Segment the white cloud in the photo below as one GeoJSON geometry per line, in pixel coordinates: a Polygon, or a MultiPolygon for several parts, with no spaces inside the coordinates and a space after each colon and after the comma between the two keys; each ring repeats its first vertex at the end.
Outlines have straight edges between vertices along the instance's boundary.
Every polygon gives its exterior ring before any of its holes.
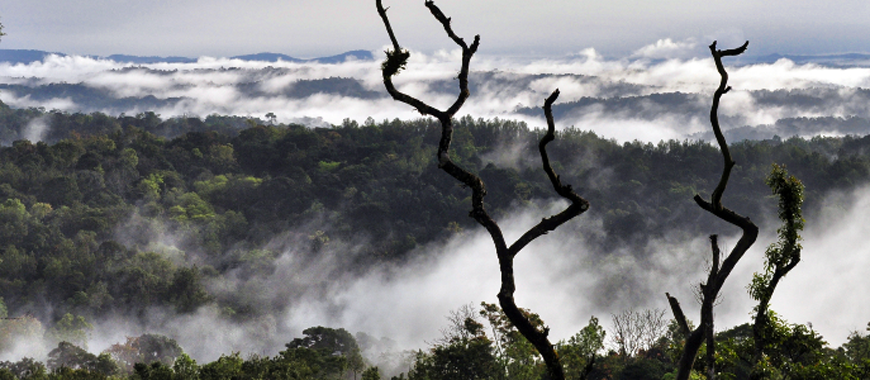
{"type": "Polygon", "coordinates": [[[863,298],[867,288],[867,280],[870,276],[870,249],[865,242],[870,230],[870,217],[865,211],[870,205],[870,187],[864,186],[846,193],[833,195],[826,198],[819,220],[808,220],[804,239],[801,262],[781,283],[772,299],[772,308],[793,323],[812,323],[814,329],[834,346],[842,345],[850,331],[863,331],[870,319],[870,306],[863,298]]]}
{"type": "Polygon", "coordinates": [[[643,47],[635,51],[632,55],[634,57],[652,59],[679,59],[695,57],[698,53],[697,48],[697,42],[692,38],[681,41],[674,41],[669,38],[664,39],[660,39],[654,43],[643,47]]]}
{"type": "MultiPolygon", "coordinates": [[[[163,116],[225,114],[261,116],[273,111],[281,122],[320,118],[325,123],[337,124],[346,118],[362,121],[371,116],[377,120],[417,118],[419,114],[408,106],[391,100],[385,93],[379,71],[381,52],[376,50],[374,61],[350,61],[338,64],[283,62],[256,62],[222,58],[202,57],[193,63],[161,63],[133,66],[106,60],[75,56],[50,56],[45,61],[24,65],[0,64],[0,82],[12,85],[36,85],[54,83],[79,84],[108,92],[115,97],[138,97],[153,96],[159,99],[182,98],[155,111],[163,116]],[[361,90],[380,95],[366,98],[334,93],[314,93],[301,98],[285,96],[302,82],[327,78],[353,78],[361,90]]],[[[523,119],[533,127],[544,125],[542,114],[516,112],[525,107],[539,107],[546,96],[557,87],[561,89],[560,104],[587,98],[616,99],[667,93],[685,93],[702,102],[689,104],[684,107],[651,109],[641,102],[641,110],[622,107],[616,110],[576,109],[570,116],[556,121],[559,127],[574,125],[620,140],[636,138],[656,142],[662,139],[679,138],[706,129],[706,108],[719,79],[711,59],[702,54],[697,58],[687,52],[702,50],[693,39],[663,39],[637,50],[632,58],[606,58],[592,48],[580,50],[577,54],[560,58],[532,59],[479,55],[472,60],[471,68],[489,79],[471,82],[472,94],[459,114],[485,118],[523,119]]],[[[772,123],[784,117],[843,116],[870,117],[866,99],[858,89],[870,86],[870,68],[855,67],[849,68],[799,64],[783,59],[771,64],[735,65],[736,59],[725,58],[733,90],[722,101],[719,115],[732,121],[725,128],[772,123]],[[822,89],[833,89],[823,108],[806,107],[798,104],[757,102],[755,91],[798,90],[812,94],[822,89]]],[[[397,88],[441,108],[447,108],[456,98],[459,49],[449,49],[427,54],[413,50],[407,69],[393,79],[397,88]]],[[[71,111],[89,110],[133,114],[146,109],[87,109],[68,95],[37,101],[4,89],[0,94],[0,100],[17,107],[42,106],[71,111]]]]}

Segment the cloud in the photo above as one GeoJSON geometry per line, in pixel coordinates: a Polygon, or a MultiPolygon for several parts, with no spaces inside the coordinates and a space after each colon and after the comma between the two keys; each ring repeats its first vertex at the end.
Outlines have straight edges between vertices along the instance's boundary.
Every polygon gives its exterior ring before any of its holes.
{"type": "MultiPolygon", "coordinates": [[[[193,63],[161,63],[133,66],[112,61],[75,56],[55,56],[27,65],[0,64],[0,82],[8,86],[0,92],[1,100],[15,107],[43,107],[74,112],[100,111],[112,114],[154,111],[163,116],[229,114],[262,118],[271,111],[281,123],[321,119],[323,124],[339,124],[345,119],[412,119],[420,116],[412,107],[391,100],[384,90],[379,71],[380,60],[322,64],[310,62],[261,62],[222,58],[202,57],[193,63]],[[67,93],[46,98],[45,86],[51,84],[94,90],[85,96],[67,93]],[[138,106],[135,99],[147,99],[152,106],[138,106]]],[[[624,58],[605,58],[592,47],[562,58],[537,59],[478,56],[472,61],[471,86],[472,94],[459,114],[482,118],[516,119],[527,122],[531,127],[542,127],[545,123],[539,108],[545,97],[558,87],[562,91],[558,104],[575,103],[574,109],[557,119],[557,127],[576,126],[621,141],[635,139],[654,142],[664,139],[682,139],[707,129],[708,102],[719,78],[711,58],[696,58],[686,52],[697,50],[695,40],[661,39],[624,58]],[[655,98],[661,94],[683,94],[682,103],[663,103],[655,98]],[[605,108],[584,106],[591,99],[605,108]]],[[[870,117],[863,88],[870,86],[870,68],[821,66],[816,64],[797,64],[784,58],[771,64],[740,64],[738,59],[726,59],[733,89],[723,100],[719,111],[725,129],[772,124],[787,117],[870,117]],[[800,102],[809,96],[819,99],[812,107],[800,102]],[[785,90],[800,96],[780,96],[785,90]]],[[[399,89],[444,109],[456,100],[459,51],[454,49],[427,54],[413,50],[407,69],[393,79],[399,89]]]]}
{"type": "Polygon", "coordinates": [[[693,38],[681,41],[674,41],[669,38],[661,39],[652,44],[644,46],[633,53],[632,57],[651,59],[679,59],[695,57],[697,52],[696,48],[698,44],[693,38]]]}
{"type": "MultiPolygon", "coordinates": [[[[235,351],[272,355],[307,328],[318,325],[346,328],[353,333],[363,332],[376,337],[388,337],[404,349],[418,349],[437,339],[450,311],[467,304],[496,303],[501,276],[491,239],[482,228],[472,228],[445,241],[433,242],[411,252],[407,262],[378,265],[361,274],[348,269],[367,244],[365,240],[353,242],[334,240],[318,252],[309,251],[308,237],[315,229],[327,227],[315,223],[277,237],[261,248],[278,254],[271,275],[250,277],[237,270],[209,283],[209,290],[220,299],[235,299],[259,311],[254,319],[234,322],[215,307],[205,307],[188,316],[161,309],[150,309],[145,317],[137,319],[117,318],[99,325],[91,347],[98,351],[123,338],[147,332],[164,334],[174,338],[199,361],[212,361],[221,354],[235,351]]],[[[667,308],[664,291],[680,297],[690,318],[695,318],[694,285],[702,280],[710,252],[706,236],[688,236],[678,231],[666,238],[652,239],[636,247],[621,246],[606,251],[594,242],[607,239],[599,216],[592,210],[529,245],[516,257],[517,304],[540,314],[551,329],[553,339],[566,339],[579,331],[594,314],[609,328],[611,315],[628,309],[667,308]]],[[[723,292],[723,302],[717,309],[717,325],[723,328],[746,322],[752,305],[744,289],[753,268],[760,268],[760,259],[742,261],[723,292]]],[[[564,201],[521,206],[500,223],[509,242],[517,238],[529,227],[564,208],[564,201]]],[[[160,237],[168,247],[184,237],[160,237]]],[[[760,241],[749,255],[760,256],[765,243],[760,241]]],[[[722,239],[726,249],[735,239],[722,239]]],[[[831,334],[845,334],[834,329],[831,334]]],[[[843,318],[860,318],[853,314],[843,318]]]]}
{"type": "Polygon", "coordinates": [[[44,137],[48,130],[49,126],[49,116],[43,116],[31,120],[26,126],[22,137],[27,140],[34,143],[41,141],[44,137]]]}
{"type": "MultiPolygon", "coordinates": [[[[318,325],[337,327],[395,340],[401,348],[422,348],[439,337],[449,311],[463,305],[483,301],[495,303],[499,285],[498,265],[491,239],[482,228],[473,227],[447,240],[430,243],[411,252],[406,262],[381,265],[363,273],[347,270],[365,249],[367,240],[343,241],[336,239],[317,252],[311,251],[308,237],[319,229],[328,232],[328,224],[315,220],[308,225],[288,231],[259,248],[275,253],[274,269],[269,275],[250,277],[238,270],[206,283],[211,293],[221,298],[233,298],[259,311],[256,318],[238,321],[212,305],[185,316],[160,308],[149,309],[140,319],[121,316],[98,322],[90,347],[94,352],[143,333],[160,333],[174,338],[201,363],[235,351],[273,356],[305,328],[318,325]]],[[[516,259],[517,304],[540,314],[551,329],[553,340],[566,339],[579,331],[594,314],[609,329],[611,315],[628,309],[667,308],[664,291],[679,297],[689,318],[699,320],[693,291],[702,280],[710,258],[708,238],[679,231],[632,246],[601,247],[597,242],[607,240],[600,211],[595,208],[529,245],[516,259]]],[[[870,231],[863,210],[870,206],[870,188],[864,187],[854,191],[829,195],[818,221],[808,221],[803,263],[779,285],[772,307],[792,323],[810,322],[834,347],[842,343],[850,331],[864,327],[867,309],[862,307],[862,293],[851,291],[869,275],[862,240],[870,231]]],[[[722,301],[715,310],[719,330],[748,322],[754,304],[745,290],[753,272],[761,269],[764,248],[773,241],[775,225],[768,224],[757,242],[738,265],[722,291],[722,301]]],[[[185,236],[166,233],[141,236],[128,235],[135,232],[167,231],[159,226],[144,229],[133,223],[115,237],[129,246],[137,239],[147,241],[160,253],[176,261],[183,257],[193,264],[217,264],[192,252],[182,255],[171,248],[183,244],[185,236]]],[[[515,208],[500,224],[508,241],[518,238],[528,227],[564,208],[564,202],[538,203],[515,208]]],[[[709,229],[722,234],[721,245],[726,252],[736,243],[731,226],[718,222],[709,229]]],[[[523,159],[506,158],[506,163],[523,159]]]]}
{"type": "Polygon", "coordinates": [[[848,334],[853,331],[863,331],[869,321],[870,307],[862,297],[862,287],[870,276],[870,250],[865,242],[870,230],[870,218],[865,211],[870,205],[870,187],[865,185],[848,192],[832,194],[826,198],[820,215],[817,220],[807,221],[800,264],[785,278],[772,299],[772,309],[780,313],[789,321],[795,323],[812,323],[813,328],[834,346],[844,343],[848,334]]]}

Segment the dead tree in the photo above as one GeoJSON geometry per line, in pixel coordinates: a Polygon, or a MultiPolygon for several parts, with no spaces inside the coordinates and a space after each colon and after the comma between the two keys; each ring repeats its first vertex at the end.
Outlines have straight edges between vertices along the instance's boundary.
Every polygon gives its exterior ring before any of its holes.
{"type": "Polygon", "coordinates": [[[619,353],[626,358],[634,357],[642,351],[650,349],[662,335],[667,328],[667,324],[664,318],[665,310],[655,309],[649,309],[642,311],[628,310],[620,313],[612,315],[613,331],[613,340],[617,345],[619,353]]]}
{"type": "Polygon", "coordinates": [[[736,264],[756,240],[758,233],[758,228],[748,217],[742,216],[722,205],[721,199],[727,185],[731,170],[735,164],[726,141],[719,125],[718,116],[718,108],[721,97],[732,88],[727,85],[728,77],[721,60],[724,56],[735,56],[744,52],[748,46],[748,41],[738,48],[726,50],[717,50],[715,40],[709,47],[721,78],[720,83],[714,94],[710,114],[711,124],[724,161],[724,167],[718,184],[712,194],[710,203],[706,201],[699,195],[695,195],[694,199],[698,206],[722,220],[740,228],[743,234],[724,261],[720,260],[720,254],[716,235],[711,235],[712,262],[706,283],[700,284],[701,312],[701,322],[694,331],[688,332],[688,324],[677,300],[666,293],[675,316],[683,331],[687,333],[686,343],[678,365],[678,380],[688,380],[698,352],[702,344],[707,340],[707,365],[708,379],[713,379],[715,375],[713,356],[715,349],[715,343],[713,339],[713,307],[724,282],[736,264]]]}
{"type": "Polygon", "coordinates": [[[555,130],[551,107],[559,94],[558,88],[545,101],[544,108],[548,129],[539,146],[543,167],[557,194],[567,199],[571,204],[560,213],[544,219],[526,232],[513,244],[508,245],[499,226],[484,208],[485,184],[478,176],[459,166],[450,159],[450,147],[453,131],[453,118],[469,96],[468,79],[470,61],[479,46],[479,34],[470,46],[451,29],[450,21],[432,1],[426,1],[425,5],[455,43],[462,49],[462,64],[458,75],[459,91],[457,99],[446,111],[439,110],[420,100],[396,89],[392,82],[392,77],[405,67],[410,54],[398,43],[381,0],[376,0],[376,6],[391,40],[394,49],[386,51],[387,58],[382,65],[382,74],[385,87],[393,99],[408,104],[424,115],[432,116],[440,122],[442,131],[437,154],[438,167],[472,190],[472,209],[469,215],[488,231],[495,246],[501,272],[501,285],[498,297],[500,305],[508,318],[517,329],[537,350],[545,360],[550,380],[564,380],[563,368],[552,344],[548,338],[548,328],[538,329],[525,317],[514,301],[515,286],[513,260],[522,249],[536,238],[552,230],[589,209],[589,203],[573,191],[570,185],[563,185],[550,165],[545,146],[555,139],[555,130]]]}

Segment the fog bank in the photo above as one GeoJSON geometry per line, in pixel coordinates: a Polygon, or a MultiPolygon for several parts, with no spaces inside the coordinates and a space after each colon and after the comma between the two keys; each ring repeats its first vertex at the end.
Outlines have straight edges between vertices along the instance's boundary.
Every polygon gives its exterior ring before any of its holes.
{"type": "MultiPolygon", "coordinates": [[[[14,107],[42,107],[70,112],[103,112],[115,115],[154,111],[164,117],[180,116],[235,115],[263,118],[271,111],[279,122],[299,122],[321,127],[347,120],[413,119],[420,115],[413,109],[388,97],[381,82],[380,61],[350,59],[336,64],[309,62],[269,62],[201,56],[195,63],[159,63],[135,65],[85,57],[52,55],[43,61],[26,64],[0,63],[0,100],[14,107]]],[[[573,126],[621,141],[682,139],[707,132],[709,103],[719,78],[711,58],[702,58],[706,46],[694,40],[673,41],[666,38],[648,45],[623,58],[606,58],[591,48],[557,58],[515,58],[487,55],[485,49],[471,61],[471,96],[459,114],[476,117],[525,120],[532,128],[545,125],[539,108],[545,97],[558,87],[562,94],[559,101],[565,111],[557,116],[558,127],[573,126]]],[[[723,98],[720,113],[725,129],[771,125],[784,118],[853,117],[870,118],[865,90],[870,82],[870,70],[857,61],[833,67],[812,63],[797,64],[785,57],[769,64],[728,57],[725,61],[733,90],[723,98]]],[[[439,107],[447,107],[455,99],[457,88],[455,77],[460,59],[459,50],[442,50],[427,54],[413,50],[407,68],[394,79],[399,89],[439,107]]],[[[374,57],[383,57],[382,50],[375,50],[374,57]]],[[[829,134],[843,133],[832,129],[829,134]]]]}

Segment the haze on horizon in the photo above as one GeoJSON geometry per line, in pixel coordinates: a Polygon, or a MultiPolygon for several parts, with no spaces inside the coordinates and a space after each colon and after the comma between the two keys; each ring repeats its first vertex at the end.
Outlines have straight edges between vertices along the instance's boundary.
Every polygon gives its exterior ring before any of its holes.
{"type": "MultiPolygon", "coordinates": [[[[480,33],[482,41],[480,54],[510,56],[561,56],[592,47],[606,56],[626,55],[657,40],[719,40],[722,46],[752,40],[750,55],[787,54],[825,54],[869,51],[870,39],[865,33],[870,3],[854,0],[832,3],[813,0],[799,0],[786,3],[718,0],[700,3],[687,0],[642,3],[623,0],[603,2],[556,0],[545,6],[517,0],[464,2],[457,0],[438,0],[437,5],[454,18],[453,25],[458,34],[467,38],[480,33]]],[[[245,2],[192,0],[179,2],[149,2],[98,0],[85,2],[8,0],[0,4],[0,19],[7,33],[0,47],[8,49],[36,49],[82,55],[132,54],[137,55],[224,57],[268,51],[302,57],[325,56],[356,49],[375,50],[389,42],[372,1],[343,1],[339,0],[301,1],[254,0],[245,2]]],[[[436,23],[421,2],[387,1],[394,26],[404,45],[416,50],[430,52],[449,46],[436,23]]],[[[706,54],[704,42],[695,53],[706,54]]]]}
{"type": "MultiPolygon", "coordinates": [[[[460,36],[482,35],[481,57],[473,62],[473,70],[509,70],[516,74],[556,73],[535,82],[540,87],[516,92],[509,100],[486,96],[504,89],[493,86],[472,97],[465,110],[475,117],[495,117],[543,98],[540,94],[561,86],[565,101],[608,96],[607,87],[579,76],[599,77],[604,85],[624,81],[638,87],[624,97],[679,91],[701,94],[698,116],[676,116],[647,103],[651,121],[635,114],[596,112],[598,105],[560,119],[559,124],[590,128],[621,140],[679,138],[707,127],[705,112],[715,75],[706,46],[714,38],[725,48],[751,40],[750,54],[758,56],[774,53],[813,54],[865,51],[870,42],[863,32],[870,22],[864,19],[870,3],[847,0],[836,7],[817,1],[792,1],[788,7],[773,2],[713,1],[701,5],[685,0],[660,4],[634,4],[622,0],[599,4],[558,0],[538,8],[516,0],[467,2],[439,0],[438,4],[451,17],[460,36]],[[536,60],[521,66],[497,60],[495,56],[562,56],[576,54],[575,60],[536,60]],[[680,59],[673,62],[638,65],[603,58],[598,55],[680,59]],[[661,127],[674,125],[683,128],[673,131],[661,127]]],[[[389,42],[371,1],[340,2],[333,0],[312,2],[255,0],[243,3],[221,1],[149,2],[95,0],[84,3],[8,0],[0,4],[0,19],[7,34],[0,43],[2,49],[36,49],[82,55],[132,54],[223,57],[265,51],[301,57],[325,56],[355,49],[381,50],[389,42]]],[[[363,101],[347,96],[315,96],[285,99],[277,94],[300,78],[314,80],[334,75],[357,78],[365,90],[381,90],[376,62],[352,62],[328,67],[287,64],[271,81],[262,80],[263,92],[272,92],[269,103],[240,96],[234,86],[265,71],[264,64],[230,72],[219,71],[230,60],[205,60],[194,65],[160,65],[121,72],[114,64],[81,58],[15,67],[0,67],[0,76],[79,82],[126,96],[188,97],[177,109],[160,111],[165,117],[192,111],[201,117],[213,112],[259,116],[274,111],[282,122],[306,116],[324,117],[327,122],[338,123],[342,117],[410,118],[417,114],[385,98],[363,101]],[[185,91],[166,85],[172,81],[185,91]],[[180,68],[177,74],[159,74],[180,68]],[[342,115],[326,114],[339,109],[342,115]]],[[[421,279],[415,266],[396,269],[395,281],[384,281],[384,273],[367,274],[330,298],[283,317],[280,324],[301,328],[320,323],[340,324],[378,334],[388,334],[396,324],[384,325],[387,316],[365,312],[374,299],[395,302],[384,309],[401,317],[400,341],[415,341],[424,325],[435,335],[446,311],[470,301],[492,300],[494,274],[490,256],[472,256],[472,252],[489,248],[487,239],[476,233],[425,249],[450,253],[436,262],[412,263],[440,269],[421,279]],[[430,289],[456,275],[443,269],[457,267],[483,274],[473,290],[446,289],[421,303],[400,308],[402,302],[415,296],[409,289],[430,289]],[[329,315],[336,298],[349,312],[337,316],[329,315]]],[[[794,322],[812,321],[834,343],[865,323],[866,307],[857,293],[827,298],[845,284],[866,279],[866,255],[856,254],[858,262],[846,253],[862,252],[861,237],[866,235],[863,206],[869,203],[865,187],[844,195],[853,211],[845,215],[824,214],[825,220],[808,228],[807,258],[778,294],[778,308],[794,322]],[[839,278],[837,284],[815,282],[822,261],[824,276],[839,278]],[[827,310],[851,310],[855,313],[831,320],[827,310]],[[823,258],[822,252],[844,252],[841,256],[823,258]],[[832,236],[827,228],[833,224],[843,233],[832,236]]],[[[870,117],[857,90],[870,86],[870,69],[832,69],[781,63],[732,70],[734,88],[721,111],[740,121],[732,126],[771,124],[788,116],[870,117]],[[796,90],[812,93],[821,82],[845,100],[838,109],[818,109],[760,105],[752,91],[796,90]]],[[[450,80],[456,71],[451,44],[420,2],[388,1],[400,41],[415,52],[409,70],[401,75],[403,85],[438,97],[432,82],[450,80]]],[[[594,314],[604,318],[629,303],[594,309],[582,296],[596,284],[577,286],[574,276],[555,280],[542,277],[546,270],[526,264],[524,305],[543,314],[560,337],[573,333],[594,314]],[[534,290],[558,288],[574,290],[555,293],[555,298],[534,300],[534,290]],[[573,305],[566,313],[560,305],[573,305]]],[[[770,238],[755,246],[756,259],[741,264],[741,273],[729,281],[728,298],[722,308],[722,327],[744,322],[750,306],[744,287],[752,270],[760,266],[758,255],[770,238]]],[[[664,282],[648,288],[651,302],[640,307],[664,307],[660,290],[676,289],[681,276],[704,265],[701,261],[660,276],[664,282]]],[[[703,236],[688,242],[650,242],[648,252],[686,252],[703,244],[703,236]]],[[[16,107],[39,106],[28,99],[5,97],[1,100],[16,107]]],[[[191,318],[178,329],[204,325],[209,316],[204,310],[200,318],[191,318]]],[[[542,252],[556,252],[563,241],[556,237],[541,247],[542,252]]],[[[525,210],[514,218],[517,225],[541,216],[525,210]]],[[[210,338],[191,328],[187,342],[210,338]]],[[[663,268],[679,256],[656,255],[663,268]]],[[[74,111],[76,105],[59,99],[53,106],[74,111]]],[[[598,267],[573,271],[575,277],[587,274],[598,267]]],[[[691,288],[684,286],[681,299],[691,299],[691,288]]],[[[229,346],[249,340],[241,334],[229,346]]],[[[618,273],[624,268],[615,265],[606,272],[618,273]]]]}

